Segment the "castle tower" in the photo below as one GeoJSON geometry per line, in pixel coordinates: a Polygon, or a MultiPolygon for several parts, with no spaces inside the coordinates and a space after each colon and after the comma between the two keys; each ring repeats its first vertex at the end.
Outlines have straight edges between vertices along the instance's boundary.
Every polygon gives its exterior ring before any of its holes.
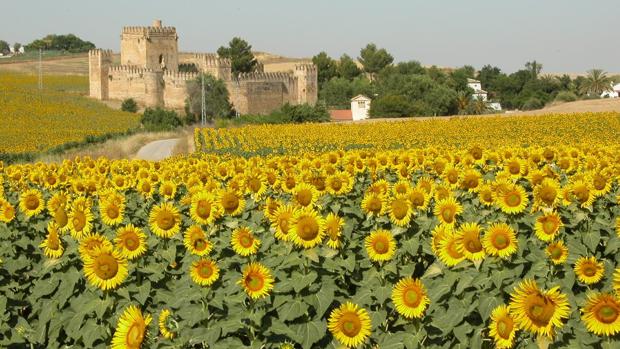
{"type": "Polygon", "coordinates": [[[89,51],[89,96],[96,99],[105,100],[109,98],[108,79],[108,75],[110,67],[112,63],[112,51],[110,50],[93,49],[89,51]]]}
{"type": "Polygon", "coordinates": [[[147,27],[124,27],[121,36],[121,64],[141,67],[158,71],[178,71],[179,60],[178,57],[178,36],[174,27],[163,27],[160,20],[155,20],[151,26],[147,27]]]}
{"type": "Polygon", "coordinates": [[[164,105],[164,100],[163,96],[164,92],[162,75],[165,74],[160,71],[147,70],[144,74],[143,73],[145,90],[144,97],[144,102],[146,106],[153,107],[160,107],[164,105]]]}
{"type": "Polygon", "coordinates": [[[315,105],[318,99],[318,78],[316,65],[311,64],[300,64],[295,66],[293,74],[297,81],[297,93],[296,100],[297,104],[306,104],[315,105]]]}

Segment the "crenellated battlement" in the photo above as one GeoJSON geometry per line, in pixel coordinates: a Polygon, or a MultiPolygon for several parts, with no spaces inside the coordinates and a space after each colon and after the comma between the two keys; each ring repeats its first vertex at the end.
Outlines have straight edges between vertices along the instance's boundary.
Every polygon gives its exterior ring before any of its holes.
{"type": "Polygon", "coordinates": [[[154,70],[149,68],[145,68],[137,66],[127,65],[119,65],[117,66],[111,66],[110,69],[110,73],[120,73],[137,74],[152,73],[157,72],[154,70]]]}
{"type": "Polygon", "coordinates": [[[193,53],[191,56],[191,60],[204,62],[208,66],[231,67],[231,63],[230,59],[220,57],[219,55],[212,53],[193,53]]]}
{"type": "Polygon", "coordinates": [[[317,71],[317,67],[313,64],[310,63],[306,64],[296,64],[295,66],[295,70],[298,71],[306,71],[316,73],[317,71]]]}
{"type": "Polygon", "coordinates": [[[235,79],[238,81],[278,81],[289,82],[295,79],[290,73],[284,72],[250,72],[248,73],[242,73],[235,79]]]}
{"type": "Polygon", "coordinates": [[[113,53],[112,50],[106,49],[92,49],[88,51],[89,57],[112,57],[113,53]]]}
{"type": "Polygon", "coordinates": [[[198,73],[192,72],[181,72],[166,71],[163,75],[164,80],[169,80],[185,81],[192,80],[196,79],[199,75],[198,73]]]}
{"type": "Polygon", "coordinates": [[[123,27],[122,34],[137,35],[141,35],[147,37],[153,35],[176,35],[176,27],[170,27],[138,26],[126,26],[128,27],[123,27]]]}

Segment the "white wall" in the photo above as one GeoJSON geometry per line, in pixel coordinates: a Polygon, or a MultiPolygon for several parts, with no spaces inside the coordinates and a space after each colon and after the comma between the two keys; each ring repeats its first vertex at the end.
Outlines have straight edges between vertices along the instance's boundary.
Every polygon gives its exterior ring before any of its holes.
{"type": "Polygon", "coordinates": [[[355,100],[351,102],[352,118],[354,121],[359,120],[367,119],[369,117],[368,113],[370,108],[370,100],[355,100]],[[363,101],[363,106],[359,104],[363,101]]]}

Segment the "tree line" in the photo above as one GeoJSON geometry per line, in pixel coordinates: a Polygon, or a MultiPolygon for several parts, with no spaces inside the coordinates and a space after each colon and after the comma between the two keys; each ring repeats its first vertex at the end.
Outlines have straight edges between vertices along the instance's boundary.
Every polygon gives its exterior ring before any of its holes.
{"type": "MultiPolygon", "coordinates": [[[[33,40],[32,42],[24,46],[24,51],[46,50],[63,51],[73,53],[79,53],[86,52],[96,47],[93,43],[82,39],[73,34],[60,35],[54,34],[49,34],[42,38],[33,40]]],[[[0,53],[9,54],[9,45],[5,40],[0,40],[0,53]]],[[[13,45],[17,52],[22,45],[17,42],[13,45]]]]}

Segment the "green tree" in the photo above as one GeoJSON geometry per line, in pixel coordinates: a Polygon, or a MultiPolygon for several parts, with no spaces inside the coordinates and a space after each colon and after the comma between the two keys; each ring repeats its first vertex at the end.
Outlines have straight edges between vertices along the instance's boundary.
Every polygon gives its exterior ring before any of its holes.
{"type": "Polygon", "coordinates": [[[220,57],[231,59],[232,73],[235,75],[242,73],[250,72],[254,71],[258,63],[251,50],[252,46],[244,40],[238,37],[235,37],[229,42],[228,47],[222,46],[216,51],[220,57]]]}
{"type": "Polygon", "coordinates": [[[475,74],[475,68],[471,66],[463,66],[463,67],[453,70],[450,74],[452,81],[451,85],[458,91],[465,90],[467,89],[468,78],[474,78],[475,74]]]}
{"type": "Polygon", "coordinates": [[[162,109],[158,107],[154,109],[150,108],[146,108],[140,120],[142,124],[147,130],[154,131],[170,130],[182,125],[182,123],[176,112],[168,110],[162,109]]]}
{"type": "Polygon", "coordinates": [[[611,84],[611,79],[608,77],[606,72],[601,69],[591,69],[582,84],[581,89],[584,94],[591,95],[599,96],[605,91],[609,89],[611,84]]]}
{"type": "Polygon", "coordinates": [[[457,96],[456,100],[458,112],[459,115],[463,115],[468,113],[468,109],[471,101],[471,96],[466,90],[462,90],[457,92],[457,96]]]}
{"type": "Polygon", "coordinates": [[[337,68],[337,63],[323,51],[311,58],[313,63],[317,68],[317,72],[318,76],[317,78],[319,86],[322,86],[325,82],[329,81],[338,74],[337,68]]]}
{"type": "Polygon", "coordinates": [[[137,104],[133,98],[128,98],[122,101],[121,110],[133,113],[136,113],[138,109],[138,108],[137,104]]]}
{"type": "Polygon", "coordinates": [[[54,50],[65,51],[75,53],[86,52],[91,49],[95,49],[95,45],[91,42],[83,40],[73,34],[60,35],[50,34],[41,39],[38,39],[25,46],[25,50],[36,50],[40,49],[47,50],[54,50]]]}
{"type": "Polygon", "coordinates": [[[385,96],[382,96],[373,100],[368,114],[372,117],[402,117],[411,116],[414,107],[408,99],[401,95],[389,95],[385,96]]]}
{"type": "Polygon", "coordinates": [[[22,47],[21,43],[17,42],[13,44],[14,48],[14,49],[16,53],[20,51],[18,50],[22,47]]]}
{"type": "Polygon", "coordinates": [[[374,80],[374,76],[381,70],[392,63],[394,59],[384,48],[378,49],[374,43],[369,43],[366,47],[361,49],[360,53],[360,57],[358,59],[363,66],[365,72],[369,73],[371,80],[374,80]]]}
{"type": "Polygon", "coordinates": [[[6,41],[2,40],[0,40],[0,53],[8,53],[9,51],[9,45],[6,41]]]}
{"type": "Polygon", "coordinates": [[[543,65],[542,65],[535,60],[530,62],[526,62],[525,67],[528,72],[529,72],[532,79],[537,79],[541,71],[542,71],[543,65]]]}
{"type": "Polygon", "coordinates": [[[361,75],[362,71],[351,57],[344,53],[340,58],[338,66],[338,72],[339,76],[346,79],[351,80],[361,75]]]}
{"type": "MultiPolygon", "coordinates": [[[[204,74],[205,102],[206,114],[210,121],[215,117],[223,118],[233,116],[232,106],[229,101],[228,91],[224,82],[208,74],[204,74]]],[[[188,84],[188,98],[186,101],[186,112],[188,119],[195,121],[199,120],[201,116],[202,100],[202,78],[200,76],[188,84]]]]}

